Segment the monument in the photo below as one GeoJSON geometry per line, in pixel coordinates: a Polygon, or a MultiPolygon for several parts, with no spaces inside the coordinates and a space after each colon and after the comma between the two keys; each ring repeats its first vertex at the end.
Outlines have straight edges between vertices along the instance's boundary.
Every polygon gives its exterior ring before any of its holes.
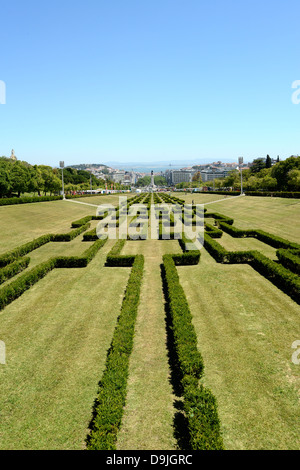
{"type": "Polygon", "coordinates": [[[14,151],[12,148],[10,159],[14,161],[18,160],[17,159],[17,158],[14,153],[14,151]]]}

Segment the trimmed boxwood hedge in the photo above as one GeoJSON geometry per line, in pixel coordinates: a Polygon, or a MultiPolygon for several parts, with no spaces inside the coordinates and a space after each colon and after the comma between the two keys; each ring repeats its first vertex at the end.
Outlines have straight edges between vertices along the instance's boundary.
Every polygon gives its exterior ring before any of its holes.
{"type": "Polygon", "coordinates": [[[82,227],[81,226],[86,224],[92,220],[92,216],[86,216],[82,218],[71,223],[73,224],[71,224],[72,228],[82,227]]]}
{"type": "Polygon", "coordinates": [[[29,271],[25,273],[0,290],[0,311],[7,305],[19,297],[27,290],[33,285],[45,276],[50,271],[55,268],[56,262],[55,258],[51,258],[46,262],[40,264],[29,271]]]}
{"type": "Polygon", "coordinates": [[[62,200],[64,196],[44,196],[36,197],[32,196],[34,197],[25,197],[1,198],[0,201],[0,206],[8,205],[23,204],[41,202],[45,202],[58,200],[62,200]]]}
{"type": "Polygon", "coordinates": [[[300,303],[300,277],[281,265],[265,256],[257,251],[245,251],[229,252],[207,234],[205,232],[204,239],[204,248],[214,257],[217,262],[234,264],[241,263],[249,263],[251,266],[275,285],[286,293],[298,303],[300,303]]]}
{"type": "Polygon", "coordinates": [[[106,366],[100,384],[94,412],[94,418],[92,424],[92,428],[87,440],[87,450],[116,450],[117,435],[121,424],[126,398],[129,361],[133,345],[134,331],[140,296],[140,289],[143,276],[144,258],[142,255],[136,255],[134,261],[125,294],[120,313],[106,361],[106,366]]]}
{"type": "Polygon", "coordinates": [[[47,243],[51,241],[51,239],[52,235],[48,234],[42,236],[16,248],[8,252],[7,252],[0,256],[0,268],[5,266],[11,263],[17,259],[34,250],[47,243]]]}
{"type": "Polygon", "coordinates": [[[211,238],[221,238],[223,234],[223,231],[216,227],[212,225],[205,222],[204,224],[206,232],[210,235],[211,238]]]}
{"type": "Polygon", "coordinates": [[[54,242],[67,242],[71,241],[85,231],[90,227],[90,223],[86,223],[85,225],[77,226],[79,227],[67,233],[61,234],[53,234],[51,237],[51,241],[54,242]]]}
{"type": "Polygon", "coordinates": [[[192,321],[192,317],[184,291],[180,283],[178,274],[174,262],[173,255],[163,255],[162,275],[171,322],[171,327],[173,332],[175,352],[180,373],[180,379],[183,391],[184,408],[189,434],[188,436],[190,448],[194,450],[222,450],[224,447],[220,429],[220,424],[218,416],[216,399],[209,390],[200,385],[199,388],[199,379],[203,376],[204,365],[202,357],[197,346],[197,339],[194,327],[192,321]]]}
{"type": "Polygon", "coordinates": [[[89,228],[90,224],[84,224],[86,225],[81,225],[75,230],[62,234],[47,234],[42,236],[16,248],[0,256],[0,268],[1,268],[11,263],[17,259],[42,246],[50,242],[68,242],[72,240],[83,232],[89,228]]]}
{"type": "MultiPolygon", "coordinates": [[[[78,257],[54,257],[45,262],[40,264],[22,275],[0,290],[0,310],[20,296],[28,289],[42,278],[54,268],[73,268],[86,267],[96,254],[100,248],[104,245],[107,240],[105,239],[98,239],[95,243],[84,252],[82,256],[78,257]]],[[[27,262],[28,261],[25,261],[24,267],[27,262]]]]}
{"type": "Polygon", "coordinates": [[[292,250],[279,249],[276,253],[279,260],[282,265],[291,271],[299,275],[300,275],[300,250],[292,250]]]}
{"type": "Polygon", "coordinates": [[[234,223],[234,219],[231,218],[221,214],[217,212],[209,213],[205,211],[204,216],[206,218],[213,218],[219,220],[223,222],[225,222],[230,225],[231,225],[234,223]]]}
{"type": "Polygon", "coordinates": [[[285,248],[296,249],[300,250],[300,245],[296,243],[290,241],[269,233],[261,230],[245,229],[239,229],[223,221],[218,221],[218,225],[222,228],[222,230],[228,233],[232,236],[236,238],[253,237],[273,247],[278,248],[285,248]]]}
{"type": "Polygon", "coordinates": [[[135,255],[120,255],[120,253],[126,242],[126,239],[121,239],[119,240],[118,240],[109,253],[106,260],[106,266],[115,267],[132,267],[135,260],[135,255]]]}
{"type": "Polygon", "coordinates": [[[29,261],[30,263],[30,258],[28,257],[25,257],[18,259],[12,263],[0,269],[0,284],[4,283],[5,282],[28,267],[29,261]]]}

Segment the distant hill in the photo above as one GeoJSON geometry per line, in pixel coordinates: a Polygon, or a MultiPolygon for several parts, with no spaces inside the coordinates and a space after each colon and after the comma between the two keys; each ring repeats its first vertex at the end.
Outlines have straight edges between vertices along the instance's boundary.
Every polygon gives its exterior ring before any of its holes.
{"type": "Polygon", "coordinates": [[[105,168],[109,168],[107,165],[103,164],[98,164],[92,163],[94,164],[86,164],[72,165],[68,165],[69,168],[73,168],[79,170],[86,170],[88,168],[99,168],[103,169],[105,168]]]}

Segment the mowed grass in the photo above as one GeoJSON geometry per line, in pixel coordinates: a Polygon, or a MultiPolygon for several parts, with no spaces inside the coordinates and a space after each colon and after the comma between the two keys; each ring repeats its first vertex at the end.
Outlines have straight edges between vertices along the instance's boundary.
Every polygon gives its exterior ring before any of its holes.
{"type": "Polygon", "coordinates": [[[84,449],[98,384],[103,372],[107,353],[119,313],[130,270],[126,268],[104,268],[105,257],[114,242],[109,241],[96,256],[86,269],[55,269],[0,313],[0,338],[6,345],[6,365],[0,366],[0,449],[84,449]]]}
{"type": "Polygon", "coordinates": [[[300,200],[296,199],[269,197],[239,196],[231,196],[228,192],[228,196],[207,194],[197,194],[173,193],[190,204],[193,199],[195,204],[203,204],[208,212],[217,212],[233,218],[235,227],[247,229],[250,228],[263,230],[281,237],[286,238],[294,242],[300,242],[300,200]]]}
{"type": "Polygon", "coordinates": [[[292,363],[292,343],[300,337],[299,319],[300,307],[287,296],[247,265],[222,265],[215,262],[207,252],[203,250],[199,266],[178,268],[180,278],[189,302],[198,339],[198,345],[204,359],[205,369],[204,382],[213,392],[217,399],[225,446],[228,449],[299,449],[300,443],[299,425],[300,421],[299,393],[300,381],[300,367],[292,363]]]}
{"type": "Polygon", "coordinates": [[[63,201],[55,201],[7,206],[0,206],[0,213],[1,226],[0,235],[0,254],[30,241],[42,235],[49,233],[64,233],[71,230],[71,222],[79,219],[87,215],[96,215],[96,211],[98,204],[108,204],[118,205],[118,198],[115,196],[106,196],[102,196],[85,198],[63,201]]]}
{"type": "MultiPolygon", "coordinates": [[[[5,341],[7,350],[7,364],[0,366],[0,449],[84,449],[94,401],[121,305],[130,269],[104,267],[105,257],[115,241],[108,241],[86,269],[55,269],[0,313],[0,340],[5,341]]],[[[211,388],[218,400],[225,445],[227,449],[299,449],[299,367],[291,362],[293,340],[300,339],[299,322],[300,306],[247,265],[218,265],[203,248],[199,266],[178,267],[181,282],[188,298],[205,366],[204,384],[211,388]]],[[[123,254],[142,253],[145,257],[145,269],[135,333],[134,346],[130,360],[127,401],[117,445],[119,449],[177,449],[174,433],[175,397],[170,381],[162,288],[159,266],[163,252],[180,252],[178,241],[147,241],[126,242],[123,254]]],[[[50,202],[0,208],[1,223],[5,228],[0,234],[0,253],[47,233],[69,232],[71,221],[95,213],[93,206],[63,201],[50,202]]],[[[236,227],[259,228],[300,243],[299,216],[300,205],[297,201],[246,197],[209,204],[206,208],[234,217],[236,227]]],[[[55,255],[79,255],[92,243],[83,241],[81,235],[70,243],[50,243],[30,253],[30,268],[55,255]]],[[[272,258],[276,250],[254,239],[235,239],[224,233],[218,241],[229,250],[257,249],[272,258]]],[[[217,201],[221,195],[186,195],[198,203],[217,201]]],[[[82,202],[100,204],[95,198],[82,198],[82,202]]],[[[105,196],[112,205],[118,203],[115,196],[105,196]]]]}

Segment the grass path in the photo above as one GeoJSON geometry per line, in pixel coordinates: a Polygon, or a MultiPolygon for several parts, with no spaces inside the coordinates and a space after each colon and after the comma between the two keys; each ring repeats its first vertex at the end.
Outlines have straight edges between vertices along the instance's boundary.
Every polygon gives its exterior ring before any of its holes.
{"type": "MultiPolygon", "coordinates": [[[[167,246],[163,241],[130,242],[125,246],[124,253],[128,254],[137,250],[145,256],[145,269],[135,333],[134,346],[130,361],[127,400],[122,426],[118,439],[118,450],[125,450],[133,449],[140,450],[161,450],[176,449],[177,443],[174,437],[173,419],[176,411],[173,404],[175,398],[170,381],[170,374],[166,344],[166,332],[164,302],[160,269],[163,254],[167,246]]],[[[168,249],[174,252],[179,252],[178,242],[168,242],[168,249]]]]}

